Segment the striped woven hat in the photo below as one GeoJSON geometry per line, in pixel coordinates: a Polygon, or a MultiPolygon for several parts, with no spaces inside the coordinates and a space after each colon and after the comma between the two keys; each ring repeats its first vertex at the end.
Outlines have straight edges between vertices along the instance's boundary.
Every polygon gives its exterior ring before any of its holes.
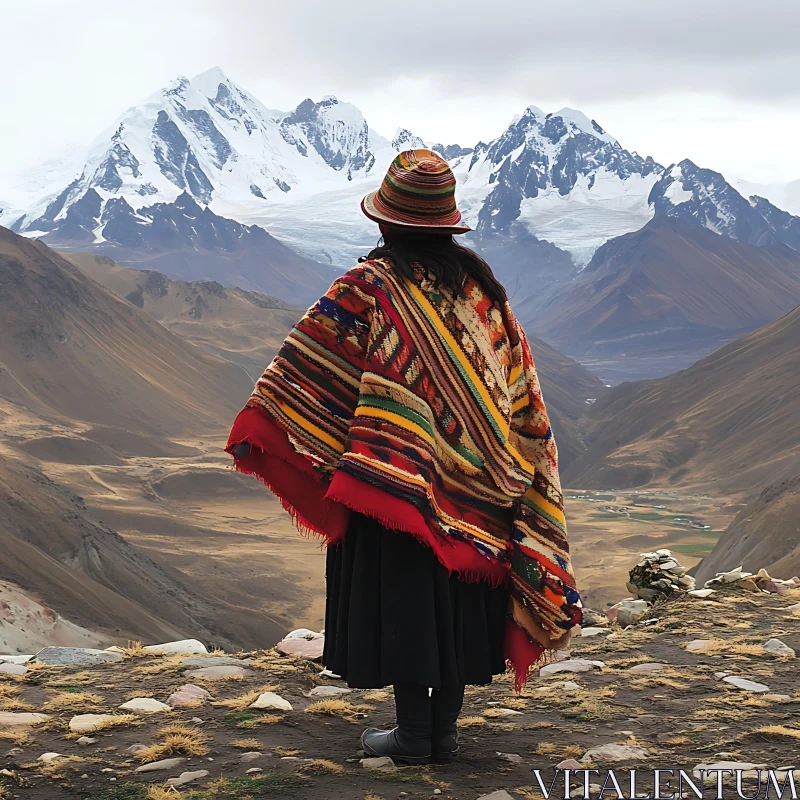
{"type": "Polygon", "coordinates": [[[392,162],[379,189],[365,196],[360,205],[366,216],[379,223],[402,228],[440,233],[460,234],[471,230],[469,226],[460,223],[461,215],[455,201],[456,179],[448,164],[435,152],[425,149],[402,151],[392,162]]]}

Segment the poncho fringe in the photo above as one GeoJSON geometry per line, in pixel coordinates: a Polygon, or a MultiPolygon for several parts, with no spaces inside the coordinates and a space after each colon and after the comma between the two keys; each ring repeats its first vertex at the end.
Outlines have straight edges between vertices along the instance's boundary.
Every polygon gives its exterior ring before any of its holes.
{"type": "Polygon", "coordinates": [[[301,532],[319,534],[329,546],[344,539],[351,511],[370,516],[386,527],[413,535],[433,550],[441,563],[464,580],[507,585],[511,599],[504,648],[519,691],[530,672],[568,644],[570,629],[580,621],[580,604],[569,559],[555,446],[528,345],[508,306],[498,309],[473,282],[467,285],[463,297],[451,298],[436,290],[421,273],[419,283],[399,281],[381,261],[366,262],[342,276],[293,329],[233,425],[226,450],[231,453],[242,441],[251,444],[250,455],[235,459],[235,469],[260,478],[279,498],[301,532]]]}

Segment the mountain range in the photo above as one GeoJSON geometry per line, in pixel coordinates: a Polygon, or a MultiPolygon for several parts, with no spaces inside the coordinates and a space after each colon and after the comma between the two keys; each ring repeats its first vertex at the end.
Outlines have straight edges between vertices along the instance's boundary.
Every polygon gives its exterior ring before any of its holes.
{"type": "Polygon", "coordinates": [[[774,318],[800,301],[796,276],[800,267],[800,217],[792,215],[794,193],[790,183],[775,190],[785,209],[758,195],[741,194],[749,186],[686,160],[666,166],[626,148],[596,121],[569,107],[550,114],[530,105],[496,139],[471,145],[431,143],[402,127],[389,139],[376,132],[356,107],[331,96],[305,100],[289,112],[270,109],[215,68],[190,79],[180,77],[142,103],[127,110],[82,153],[43,166],[14,186],[0,187],[0,223],[66,250],[84,249],[185,280],[212,280],[305,305],[331,281],[333,269],[348,268],[374,245],[379,233],[358,209],[361,196],[379,182],[391,158],[401,149],[428,146],[447,156],[459,180],[458,201],[472,230],[466,240],[484,254],[507,287],[520,319],[572,356],[628,357],[631,346],[675,351],[688,363],[729,339],[774,318]],[[754,309],[738,326],[718,323],[739,313],[743,271],[758,285],[764,260],[774,262],[753,294],[754,309]],[[690,299],[685,284],[714,285],[690,299]],[[657,229],[659,260],[647,249],[657,229]],[[708,320],[697,322],[694,306],[708,312],[708,320]],[[760,257],[752,248],[771,252],[760,257]]]}

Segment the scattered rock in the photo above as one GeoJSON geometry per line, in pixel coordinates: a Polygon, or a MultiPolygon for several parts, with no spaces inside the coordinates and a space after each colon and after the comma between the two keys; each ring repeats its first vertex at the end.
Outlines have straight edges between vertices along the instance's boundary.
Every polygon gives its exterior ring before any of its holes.
{"type": "Polygon", "coordinates": [[[324,637],[314,639],[294,638],[288,638],[283,640],[276,645],[279,652],[285,655],[294,655],[309,660],[318,660],[322,658],[324,646],[324,637]]]}
{"type": "Polygon", "coordinates": [[[696,639],[698,640],[693,640],[688,643],[685,648],[687,652],[700,653],[705,652],[711,644],[711,640],[707,639],[696,639]]]}
{"type": "Polygon", "coordinates": [[[641,746],[629,745],[623,745],[610,743],[589,749],[583,756],[581,760],[583,762],[601,763],[608,762],[618,762],[645,759],[649,757],[649,753],[647,749],[641,746]]]}
{"type": "Polygon", "coordinates": [[[549,664],[541,668],[539,674],[545,676],[556,674],[560,672],[571,672],[575,673],[586,672],[596,669],[602,669],[604,662],[584,659],[569,659],[549,664]]]}
{"type": "Polygon", "coordinates": [[[523,712],[509,708],[499,707],[492,710],[492,716],[497,717],[504,717],[521,715],[523,712]]]}
{"type": "Polygon", "coordinates": [[[212,666],[199,669],[191,670],[186,673],[187,677],[194,678],[203,678],[212,680],[229,679],[243,679],[250,671],[238,666],[212,666]]]}
{"type": "Polygon", "coordinates": [[[652,673],[662,671],[666,666],[665,664],[656,662],[644,662],[646,663],[635,664],[628,669],[629,672],[644,673],[652,673]]]}
{"type": "Polygon", "coordinates": [[[241,754],[240,759],[241,762],[248,763],[265,757],[265,753],[258,751],[250,751],[241,754]]]}
{"type": "Polygon", "coordinates": [[[563,760],[556,765],[556,769],[568,769],[573,770],[584,769],[585,765],[582,764],[576,760],[571,758],[563,760]]]}
{"type": "Polygon", "coordinates": [[[608,628],[598,627],[587,627],[581,629],[581,637],[592,637],[600,635],[606,635],[611,632],[608,628]]]}
{"type": "Polygon", "coordinates": [[[707,598],[716,593],[714,589],[708,588],[702,589],[696,589],[688,591],[687,593],[689,596],[703,599],[707,598]]]}
{"type": "MultiPolygon", "coordinates": [[[[148,746],[140,743],[135,743],[126,748],[125,752],[136,754],[143,751],[148,749],[148,746]]],[[[86,736],[82,738],[87,738],[86,736]]]]}
{"type": "Polygon", "coordinates": [[[324,634],[320,632],[316,632],[306,628],[300,628],[292,631],[285,636],[283,640],[298,639],[302,639],[311,640],[324,638],[324,634]]]}
{"type": "Polygon", "coordinates": [[[97,742],[97,739],[93,737],[83,736],[77,739],[77,744],[81,746],[88,746],[97,742]]]}
{"type": "Polygon", "coordinates": [[[783,657],[790,657],[792,658],[796,656],[795,650],[788,646],[782,641],[776,638],[771,638],[763,646],[765,650],[775,655],[783,657]]]}
{"type": "Polygon", "coordinates": [[[725,676],[722,680],[727,683],[732,685],[741,690],[760,693],[770,691],[769,687],[763,684],[743,678],[734,676],[725,676]]]}
{"type": "Polygon", "coordinates": [[[21,676],[26,674],[28,670],[24,665],[11,663],[0,663],[0,673],[21,676]]]}
{"type": "Polygon", "coordinates": [[[783,611],[793,612],[797,611],[800,612],[800,603],[796,603],[786,607],[783,611]]]}
{"type": "Polygon", "coordinates": [[[274,709],[286,711],[293,711],[292,705],[282,697],[272,692],[263,692],[248,708],[259,709],[274,709]]]}
{"type": "Polygon", "coordinates": [[[188,771],[184,772],[178,777],[168,778],[167,783],[175,787],[181,786],[193,781],[209,776],[209,770],[197,770],[195,771],[188,771]]]}
{"type": "Polygon", "coordinates": [[[52,762],[65,757],[64,755],[59,753],[53,752],[46,752],[37,758],[37,761],[47,764],[52,763],[52,762]]]}
{"type": "Polygon", "coordinates": [[[165,770],[171,769],[178,766],[187,759],[183,757],[173,757],[142,765],[136,768],[133,772],[141,773],[165,770]]]}
{"type": "Polygon", "coordinates": [[[335,697],[353,692],[350,688],[327,685],[314,687],[309,693],[309,697],[335,697]]]}
{"type": "Polygon", "coordinates": [[[319,672],[319,676],[329,678],[329,679],[340,680],[341,676],[333,672],[326,668],[325,668],[319,672]]]}
{"type": "Polygon", "coordinates": [[[522,761],[522,757],[518,754],[513,753],[509,753],[497,752],[498,757],[511,763],[519,763],[522,761]]]}
{"type": "Polygon", "coordinates": [[[69,727],[71,731],[81,733],[90,733],[103,728],[109,723],[112,723],[119,719],[119,715],[107,714],[91,714],[86,714],[73,716],[69,723],[69,727]]]}
{"type": "Polygon", "coordinates": [[[36,653],[36,662],[52,665],[92,665],[115,662],[122,660],[123,656],[117,653],[88,648],[62,647],[47,647],[36,653]]]}
{"type": "Polygon", "coordinates": [[[562,689],[566,691],[577,691],[582,689],[583,687],[579,684],[575,682],[571,681],[566,681],[561,684],[562,689]]]}
{"type": "Polygon", "coordinates": [[[0,655],[0,663],[19,664],[17,665],[25,664],[33,659],[34,655],[10,655],[0,655]]]}
{"type": "Polygon", "coordinates": [[[14,747],[9,750],[6,754],[6,756],[10,757],[22,754],[24,752],[23,748],[18,747],[14,747]]]}
{"type": "Polygon", "coordinates": [[[189,707],[203,704],[211,695],[207,690],[194,684],[185,684],[167,698],[167,703],[173,707],[189,707]]]}
{"type": "Polygon", "coordinates": [[[767,694],[763,696],[770,701],[783,703],[786,702],[793,702],[794,698],[790,695],[784,694],[767,694]]]}
{"type": "Polygon", "coordinates": [[[507,791],[503,790],[499,790],[489,794],[480,796],[477,800],[515,800],[507,791]]]}
{"type": "Polygon", "coordinates": [[[258,767],[253,767],[247,770],[246,769],[246,774],[251,774],[263,772],[263,769],[258,767]]]}
{"type": "Polygon", "coordinates": [[[155,713],[173,710],[171,706],[151,698],[137,697],[123,703],[119,708],[123,710],[141,713],[155,713]]]}
{"type": "Polygon", "coordinates": [[[201,667],[224,666],[249,666],[253,663],[251,659],[241,659],[229,656],[210,656],[193,656],[182,659],[181,663],[183,667],[201,667]]]}
{"type": "Polygon", "coordinates": [[[397,768],[392,759],[386,756],[383,757],[370,757],[361,759],[360,764],[366,769],[389,771],[395,771],[397,768]]]}
{"type": "Polygon", "coordinates": [[[50,718],[48,715],[40,713],[20,712],[8,712],[0,711],[0,727],[11,726],[31,726],[43,723],[50,718]]]}
{"type": "Polygon", "coordinates": [[[186,655],[208,653],[207,649],[203,643],[195,639],[188,639],[171,642],[147,646],[143,648],[145,651],[156,654],[169,655],[186,655]]]}

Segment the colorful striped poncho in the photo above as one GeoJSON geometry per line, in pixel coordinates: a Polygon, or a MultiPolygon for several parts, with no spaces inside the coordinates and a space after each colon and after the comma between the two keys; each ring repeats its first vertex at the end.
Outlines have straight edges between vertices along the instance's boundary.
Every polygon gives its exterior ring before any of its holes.
{"type": "Polygon", "coordinates": [[[259,476],[281,500],[301,530],[320,533],[330,545],[345,537],[350,510],[374,517],[387,527],[407,532],[430,546],[444,565],[466,579],[507,585],[510,603],[504,648],[521,688],[531,666],[541,662],[544,652],[565,647],[581,613],[569,556],[555,444],[528,344],[507,303],[500,308],[471,280],[458,297],[437,289],[421,269],[413,282],[396,277],[387,261],[367,260],[341,277],[291,331],[231,429],[228,452],[244,441],[251,445],[250,455],[236,459],[237,470],[259,476]]]}

